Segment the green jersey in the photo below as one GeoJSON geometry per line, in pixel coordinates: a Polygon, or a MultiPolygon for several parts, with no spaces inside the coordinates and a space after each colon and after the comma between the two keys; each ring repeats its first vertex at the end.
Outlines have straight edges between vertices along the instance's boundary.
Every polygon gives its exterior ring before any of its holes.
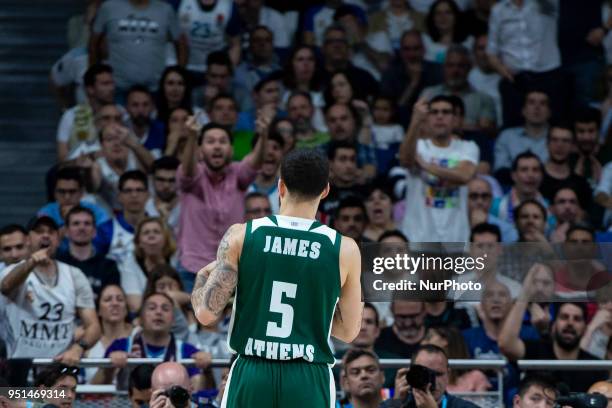
{"type": "Polygon", "coordinates": [[[340,270],[339,265],[341,234],[315,220],[278,215],[247,221],[245,236],[238,268],[238,280],[228,338],[230,349],[240,355],[258,357],[270,360],[291,360],[302,359],[309,362],[333,364],[335,360],[328,343],[335,309],[340,293],[340,270]]]}

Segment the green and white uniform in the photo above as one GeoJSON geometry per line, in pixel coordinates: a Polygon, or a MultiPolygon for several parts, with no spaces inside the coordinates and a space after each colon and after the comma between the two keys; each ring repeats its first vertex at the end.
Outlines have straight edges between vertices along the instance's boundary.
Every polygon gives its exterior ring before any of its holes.
{"type": "Polygon", "coordinates": [[[335,403],[335,389],[331,368],[335,361],[329,343],[333,316],[340,294],[340,270],[339,265],[341,234],[315,220],[277,215],[248,221],[238,269],[238,280],[228,338],[230,349],[239,356],[231,368],[222,407],[332,407],[335,403]]]}

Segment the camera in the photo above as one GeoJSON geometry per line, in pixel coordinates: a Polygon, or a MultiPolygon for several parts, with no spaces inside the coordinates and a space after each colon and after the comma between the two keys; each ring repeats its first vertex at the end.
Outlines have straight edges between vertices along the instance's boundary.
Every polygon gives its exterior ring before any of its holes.
{"type": "Polygon", "coordinates": [[[607,408],[608,402],[607,397],[601,394],[597,393],[590,394],[584,393],[571,393],[571,394],[559,397],[557,399],[555,402],[555,408],[559,408],[568,406],[574,408],[607,408]]]}
{"type": "Polygon", "coordinates": [[[189,408],[191,396],[187,390],[177,385],[174,385],[164,391],[161,395],[168,397],[175,408],[189,408]]]}
{"type": "Polygon", "coordinates": [[[409,370],[406,374],[406,378],[408,383],[411,387],[419,389],[425,391],[427,390],[427,384],[432,384],[430,389],[432,392],[435,388],[436,382],[436,372],[424,366],[416,364],[411,365],[409,370]]]}

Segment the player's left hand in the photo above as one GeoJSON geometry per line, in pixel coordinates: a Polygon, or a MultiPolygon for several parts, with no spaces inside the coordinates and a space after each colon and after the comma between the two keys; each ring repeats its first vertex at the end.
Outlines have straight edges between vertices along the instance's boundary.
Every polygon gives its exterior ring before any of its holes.
{"type": "Polygon", "coordinates": [[[55,357],[54,359],[68,366],[78,366],[82,353],[81,347],[77,345],[72,347],[60,354],[55,357]]]}
{"type": "Polygon", "coordinates": [[[198,272],[198,274],[202,274],[207,280],[209,278],[210,274],[214,269],[216,267],[217,261],[213,261],[208,264],[198,272]]]}
{"type": "Polygon", "coordinates": [[[211,365],[212,360],[212,356],[211,353],[203,352],[204,351],[200,351],[196,353],[195,353],[191,356],[195,361],[195,366],[200,369],[204,369],[211,365]]]}
{"type": "Polygon", "coordinates": [[[428,384],[426,392],[422,390],[414,388],[412,389],[415,400],[416,406],[418,408],[437,408],[438,406],[430,391],[431,387],[431,384],[428,384]]]}

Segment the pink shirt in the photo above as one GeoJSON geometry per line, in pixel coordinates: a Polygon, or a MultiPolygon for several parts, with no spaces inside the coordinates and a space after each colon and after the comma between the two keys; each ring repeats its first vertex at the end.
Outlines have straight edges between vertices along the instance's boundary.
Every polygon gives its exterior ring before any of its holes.
{"type": "Polygon", "coordinates": [[[217,247],[223,235],[232,224],[244,222],[244,198],[247,187],[255,180],[257,171],[244,162],[234,162],[227,166],[220,175],[212,173],[204,163],[197,163],[193,177],[185,177],[182,164],[177,171],[181,209],[178,236],[178,243],[180,251],[180,261],[183,267],[194,273],[216,258],[217,247]]]}

